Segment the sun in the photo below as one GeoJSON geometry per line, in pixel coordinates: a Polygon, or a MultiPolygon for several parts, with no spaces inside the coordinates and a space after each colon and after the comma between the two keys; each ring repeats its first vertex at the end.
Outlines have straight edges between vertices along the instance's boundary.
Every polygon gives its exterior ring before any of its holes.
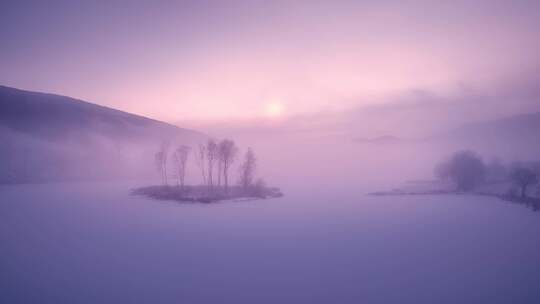
{"type": "Polygon", "coordinates": [[[282,116],[284,111],[284,105],[279,102],[270,102],[266,104],[264,108],[264,115],[270,118],[277,118],[282,116]]]}

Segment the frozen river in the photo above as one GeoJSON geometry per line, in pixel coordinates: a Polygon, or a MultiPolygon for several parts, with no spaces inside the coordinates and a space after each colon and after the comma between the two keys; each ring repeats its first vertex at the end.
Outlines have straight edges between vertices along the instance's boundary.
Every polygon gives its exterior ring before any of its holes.
{"type": "Polygon", "coordinates": [[[347,191],[311,191],[285,188],[285,197],[278,199],[205,205],[155,201],[127,195],[132,183],[68,183],[62,184],[0,186],[0,303],[329,303],[540,303],[540,213],[488,197],[448,196],[370,197],[363,190],[347,191]]]}

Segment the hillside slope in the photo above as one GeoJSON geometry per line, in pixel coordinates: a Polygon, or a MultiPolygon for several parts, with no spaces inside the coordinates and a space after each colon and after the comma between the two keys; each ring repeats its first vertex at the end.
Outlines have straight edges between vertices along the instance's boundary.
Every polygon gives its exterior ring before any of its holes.
{"type": "Polygon", "coordinates": [[[205,135],[199,132],[181,128],[155,120],[64,96],[27,91],[0,86],[0,139],[3,143],[0,147],[0,183],[25,182],[34,182],[81,179],[97,179],[123,177],[137,178],[148,174],[152,169],[152,154],[163,141],[191,144],[204,139],[205,135]]]}
{"type": "Polygon", "coordinates": [[[431,136],[428,141],[449,146],[449,149],[473,149],[487,156],[495,156],[504,158],[508,160],[535,160],[540,158],[540,113],[528,113],[506,117],[499,119],[488,121],[468,123],[449,131],[431,136]]]}

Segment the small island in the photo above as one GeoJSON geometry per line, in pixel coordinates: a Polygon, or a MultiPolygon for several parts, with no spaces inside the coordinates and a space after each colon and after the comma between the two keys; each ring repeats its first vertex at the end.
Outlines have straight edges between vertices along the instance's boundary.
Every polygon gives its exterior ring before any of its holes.
{"type": "Polygon", "coordinates": [[[489,163],[485,163],[478,153],[468,150],[456,151],[450,158],[439,163],[435,168],[434,172],[437,179],[428,181],[411,181],[402,187],[386,191],[380,191],[369,193],[369,195],[380,196],[405,195],[446,195],[450,194],[467,195],[480,195],[496,197],[505,201],[521,204],[535,211],[540,210],[540,187],[533,188],[539,182],[540,170],[540,161],[515,162],[506,164],[495,158],[489,163]]]}
{"type": "Polygon", "coordinates": [[[229,185],[229,172],[238,155],[238,149],[234,141],[227,139],[219,141],[210,138],[206,143],[198,144],[195,157],[196,165],[200,170],[202,185],[185,185],[186,170],[191,149],[188,145],[179,145],[171,154],[169,150],[170,144],[164,141],[154,159],[157,170],[161,178],[161,185],[148,186],[132,189],[131,194],[144,196],[154,199],[187,202],[210,203],[227,200],[250,200],[282,197],[283,193],[276,187],[268,187],[262,178],[255,178],[257,160],[252,148],[248,148],[238,169],[238,181],[236,185],[229,185]],[[169,154],[172,156],[172,161],[173,174],[176,178],[176,185],[169,185],[169,154]]]}
{"type": "Polygon", "coordinates": [[[193,186],[186,186],[182,188],[174,186],[167,186],[160,185],[156,186],[150,186],[138,188],[133,190],[132,193],[136,195],[141,195],[160,200],[168,200],[182,202],[188,202],[211,203],[220,201],[231,200],[235,201],[242,200],[250,200],[272,198],[282,197],[283,195],[279,188],[272,187],[258,186],[253,187],[248,190],[247,191],[240,186],[231,186],[227,192],[222,188],[207,189],[209,188],[203,185],[193,186]]]}

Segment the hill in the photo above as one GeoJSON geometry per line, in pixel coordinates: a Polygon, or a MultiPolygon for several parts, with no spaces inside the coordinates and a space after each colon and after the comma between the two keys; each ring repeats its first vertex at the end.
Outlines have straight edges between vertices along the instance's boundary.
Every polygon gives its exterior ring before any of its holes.
{"type": "Polygon", "coordinates": [[[505,158],[509,160],[529,160],[538,159],[540,155],[540,113],[529,113],[505,117],[500,119],[486,121],[469,123],[443,133],[440,133],[430,137],[427,141],[450,145],[452,149],[459,148],[466,148],[476,150],[487,156],[497,156],[505,158]]]}
{"type": "Polygon", "coordinates": [[[189,144],[204,139],[204,134],[141,116],[128,113],[69,97],[52,94],[26,91],[0,85],[0,139],[3,143],[0,147],[0,163],[2,167],[0,174],[0,183],[53,181],[57,180],[94,179],[125,177],[136,177],[149,172],[152,168],[152,154],[163,141],[180,142],[189,144]]]}

